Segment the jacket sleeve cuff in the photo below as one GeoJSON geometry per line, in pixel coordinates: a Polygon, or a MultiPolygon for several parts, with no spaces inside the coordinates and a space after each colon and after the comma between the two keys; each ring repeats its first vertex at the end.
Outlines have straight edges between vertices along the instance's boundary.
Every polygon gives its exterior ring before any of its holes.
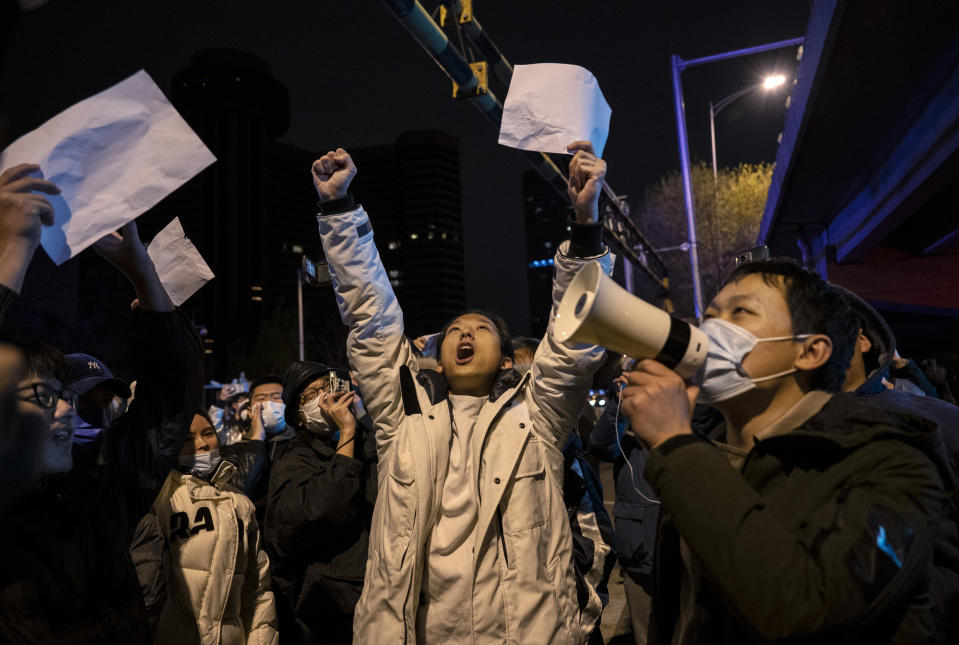
{"type": "Polygon", "coordinates": [[[682,434],[671,437],[657,446],[656,450],[665,456],[681,447],[692,443],[696,443],[702,441],[701,437],[695,434],[682,434]]]}
{"type": "Polygon", "coordinates": [[[329,200],[320,200],[317,204],[319,209],[320,215],[324,216],[344,213],[352,211],[356,209],[352,194],[348,193],[345,197],[329,200]]]}
{"type": "Polygon", "coordinates": [[[602,220],[592,223],[582,223],[575,221],[572,217],[568,217],[567,222],[570,231],[568,256],[576,258],[591,258],[604,254],[605,246],[603,242],[603,224],[602,220]]]}
{"type": "Polygon", "coordinates": [[[344,468],[344,473],[347,478],[358,478],[360,475],[362,467],[362,462],[357,458],[347,456],[341,453],[335,452],[331,459],[332,463],[337,463],[344,468]]]}

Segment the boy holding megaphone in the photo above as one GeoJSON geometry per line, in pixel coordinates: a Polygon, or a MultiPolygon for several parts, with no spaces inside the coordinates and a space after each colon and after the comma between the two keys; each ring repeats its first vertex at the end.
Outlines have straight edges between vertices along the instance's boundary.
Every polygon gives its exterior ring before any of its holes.
{"type": "MultiPolygon", "coordinates": [[[[620,403],[634,434],[650,448],[644,474],[663,504],[657,544],[650,643],[740,643],[807,638],[816,642],[929,643],[935,631],[926,596],[933,527],[943,504],[942,482],[950,473],[936,449],[941,439],[936,428],[917,420],[895,417],[840,391],[859,325],[844,299],[820,277],[789,260],[773,259],[740,265],[706,310],[706,321],[688,336],[681,353],[646,348],[645,356],[628,375],[620,403]],[[696,400],[719,409],[725,419],[707,438],[691,431],[690,414],[696,400]],[[705,361],[694,384],[688,382],[691,348],[706,337],[705,361]]],[[[581,321],[600,335],[611,326],[581,310],[590,304],[588,296],[580,308],[581,321]]],[[[650,332],[637,325],[635,334],[649,341],[650,332]]],[[[612,339],[620,343],[621,328],[613,324],[612,339]]]]}

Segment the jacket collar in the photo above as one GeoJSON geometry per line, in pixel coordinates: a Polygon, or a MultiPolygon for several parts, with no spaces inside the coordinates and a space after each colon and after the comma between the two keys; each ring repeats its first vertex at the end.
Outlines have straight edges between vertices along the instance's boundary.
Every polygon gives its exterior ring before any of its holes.
{"type": "Polygon", "coordinates": [[[275,435],[268,437],[267,440],[269,442],[277,442],[289,440],[293,439],[296,435],[296,428],[292,426],[288,426],[284,431],[275,435]]]}
{"type": "Polygon", "coordinates": [[[913,446],[926,454],[935,465],[947,488],[955,486],[955,477],[949,465],[945,444],[937,424],[929,420],[908,414],[894,414],[851,393],[836,393],[818,413],[791,432],[757,441],[755,449],[775,454],[787,461],[793,462],[802,459],[824,459],[830,453],[838,456],[849,452],[866,443],[877,440],[898,440],[913,446]]]}
{"type": "Polygon", "coordinates": [[[302,428],[296,433],[296,440],[301,443],[307,446],[315,452],[325,457],[330,458],[335,454],[335,447],[327,440],[315,433],[302,428]]]}
{"type": "Polygon", "coordinates": [[[174,469],[175,476],[179,478],[180,483],[187,484],[191,490],[207,485],[215,487],[220,484],[228,483],[237,470],[234,464],[224,459],[219,464],[214,472],[208,477],[201,477],[190,472],[184,472],[178,469],[174,469]]]}
{"type": "MultiPolygon", "coordinates": [[[[443,374],[431,369],[422,369],[417,372],[416,380],[426,391],[430,401],[434,405],[448,398],[450,391],[448,383],[443,374]]],[[[522,380],[522,375],[511,368],[500,371],[494,380],[489,397],[490,402],[495,402],[505,393],[516,387],[522,380]]]]}

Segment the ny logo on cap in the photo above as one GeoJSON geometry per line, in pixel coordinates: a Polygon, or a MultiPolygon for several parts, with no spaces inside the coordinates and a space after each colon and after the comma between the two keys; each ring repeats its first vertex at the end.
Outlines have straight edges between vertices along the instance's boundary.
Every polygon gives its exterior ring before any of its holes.
{"type": "Polygon", "coordinates": [[[95,361],[88,361],[87,365],[90,370],[102,371],[102,367],[95,361]]]}

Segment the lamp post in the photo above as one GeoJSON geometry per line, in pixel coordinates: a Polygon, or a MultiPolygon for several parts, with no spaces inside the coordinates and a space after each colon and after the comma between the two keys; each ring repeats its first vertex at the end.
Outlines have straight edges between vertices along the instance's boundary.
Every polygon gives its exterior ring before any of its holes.
{"type": "Polygon", "coordinates": [[[710,129],[712,160],[712,167],[714,178],[714,182],[718,181],[717,158],[715,128],[715,117],[723,109],[739,98],[745,95],[761,88],[767,91],[771,91],[783,85],[787,79],[782,75],[772,75],[766,77],[762,82],[749,86],[731,94],[715,104],[711,100],[709,103],[710,129]]]}
{"type": "Polygon", "coordinates": [[[682,90],[681,73],[688,67],[749,55],[791,46],[801,45],[804,39],[802,37],[689,60],[685,60],[676,55],[671,55],[671,66],[675,114],[676,119],[684,200],[686,214],[690,259],[694,296],[694,308],[696,319],[702,321],[702,294],[695,226],[695,216],[692,192],[688,142],[686,127],[684,98],[682,90]]]}

